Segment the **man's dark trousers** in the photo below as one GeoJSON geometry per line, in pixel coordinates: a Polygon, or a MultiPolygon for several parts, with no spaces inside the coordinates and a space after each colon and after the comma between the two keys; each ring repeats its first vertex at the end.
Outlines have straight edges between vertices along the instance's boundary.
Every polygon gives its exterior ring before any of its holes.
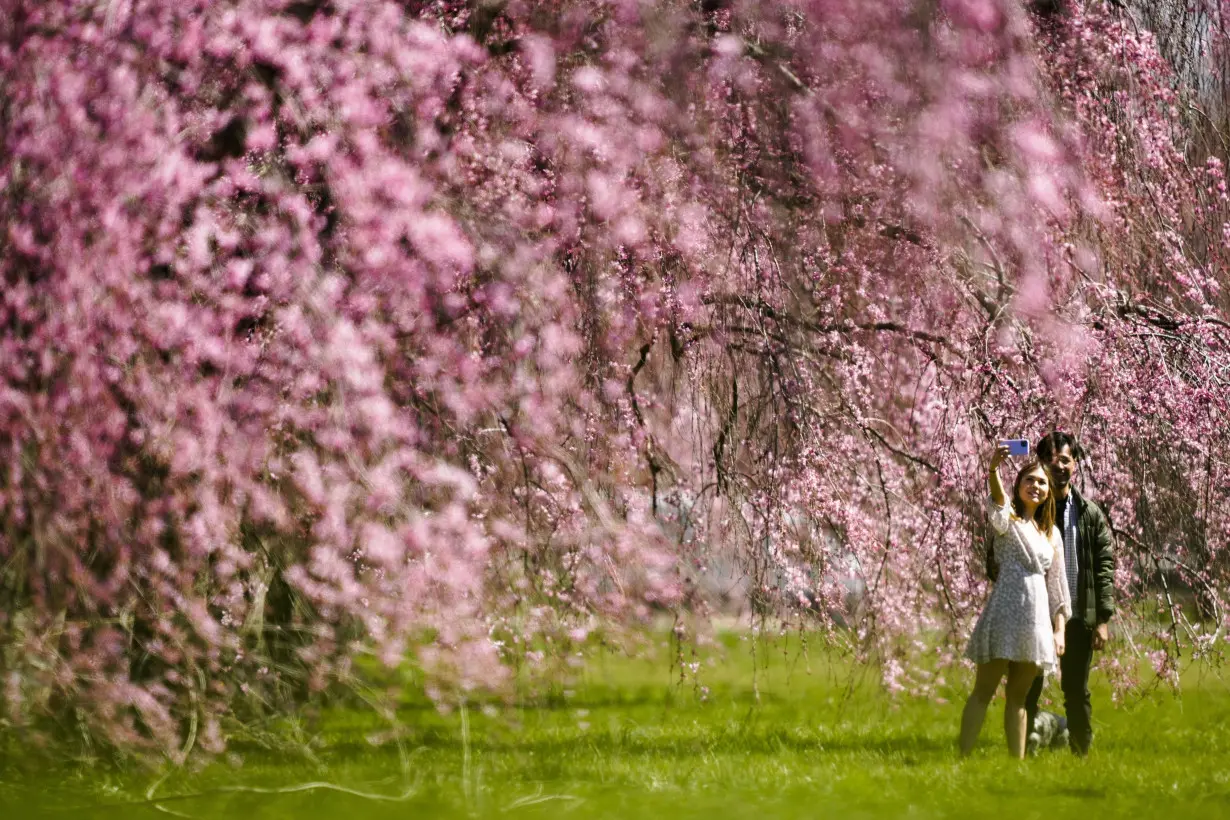
{"type": "MultiPolygon", "coordinates": [[[[1091,701],[1088,685],[1093,652],[1092,643],[1094,629],[1081,619],[1068,620],[1065,631],[1065,653],[1059,660],[1062,687],[1069,733],[1069,741],[1073,752],[1083,755],[1087,753],[1092,742],[1091,701]]],[[[1040,674],[1035,680],[1027,696],[1026,702],[1029,730],[1033,731],[1034,721],[1038,711],[1038,702],[1043,688],[1044,676],[1040,674]]]]}

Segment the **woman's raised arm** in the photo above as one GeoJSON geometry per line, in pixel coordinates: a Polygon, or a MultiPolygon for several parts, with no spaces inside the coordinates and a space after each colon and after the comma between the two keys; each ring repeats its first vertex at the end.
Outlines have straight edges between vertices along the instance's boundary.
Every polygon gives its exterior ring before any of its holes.
{"type": "Polygon", "coordinates": [[[1010,453],[1007,445],[999,444],[992,455],[989,467],[989,488],[991,499],[996,506],[1005,506],[1005,493],[998,472],[998,467],[1010,453]]]}

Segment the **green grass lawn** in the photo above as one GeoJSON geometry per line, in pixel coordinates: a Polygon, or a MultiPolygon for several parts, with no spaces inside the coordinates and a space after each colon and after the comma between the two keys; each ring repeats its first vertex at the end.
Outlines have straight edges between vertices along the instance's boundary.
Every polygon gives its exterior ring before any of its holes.
{"type": "Polygon", "coordinates": [[[1096,749],[1087,760],[1056,751],[1019,764],[1005,755],[1000,702],[992,706],[979,748],[970,760],[958,760],[954,747],[960,704],[970,680],[955,680],[948,703],[895,700],[883,694],[872,675],[852,676],[845,665],[799,651],[797,637],[760,651],[755,700],[748,642],[728,635],[727,648],[709,652],[702,676],[711,691],[703,702],[692,685],[678,686],[664,644],[660,659],[595,658],[575,683],[522,706],[480,706],[442,716],[426,703],[409,699],[399,716],[405,727],[400,742],[373,742],[383,724],[362,709],[336,709],[319,720],[315,762],[236,743],[232,757],[191,772],[176,772],[156,784],[158,804],[140,803],[159,776],[145,772],[84,771],[0,774],[0,817],[194,818],[529,817],[918,817],[1090,818],[1097,816],[1230,817],[1230,692],[1218,675],[1189,675],[1181,700],[1164,693],[1117,708],[1095,680],[1096,749]],[[270,794],[230,789],[283,789],[315,781],[402,799],[374,800],[324,788],[270,794]]]}

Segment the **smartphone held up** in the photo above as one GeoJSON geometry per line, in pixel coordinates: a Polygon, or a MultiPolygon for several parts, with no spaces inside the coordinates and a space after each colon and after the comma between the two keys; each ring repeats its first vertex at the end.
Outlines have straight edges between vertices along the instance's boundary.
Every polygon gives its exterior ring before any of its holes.
{"type": "Polygon", "coordinates": [[[1029,443],[1027,439],[1009,439],[1007,440],[1001,440],[999,444],[1008,448],[1009,455],[1016,456],[1024,456],[1029,454],[1029,443]]]}

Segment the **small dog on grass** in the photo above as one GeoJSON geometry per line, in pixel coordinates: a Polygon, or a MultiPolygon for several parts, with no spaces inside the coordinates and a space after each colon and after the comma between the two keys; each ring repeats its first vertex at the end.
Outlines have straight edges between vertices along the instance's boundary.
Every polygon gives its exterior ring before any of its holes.
{"type": "Polygon", "coordinates": [[[1041,749],[1046,748],[1057,749],[1067,747],[1069,743],[1069,733],[1066,718],[1048,711],[1040,710],[1035,718],[1033,731],[1028,734],[1026,748],[1028,755],[1037,755],[1041,749]]]}

